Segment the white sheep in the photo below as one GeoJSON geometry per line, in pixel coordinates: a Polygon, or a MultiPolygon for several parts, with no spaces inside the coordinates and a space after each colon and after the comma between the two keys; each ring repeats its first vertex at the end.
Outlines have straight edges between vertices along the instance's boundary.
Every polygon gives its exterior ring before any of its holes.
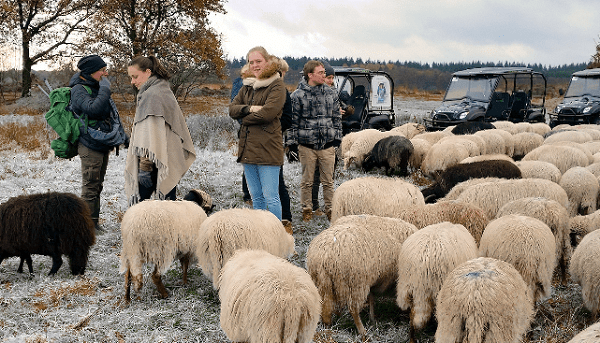
{"type": "Polygon", "coordinates": [[[457,184],[450,190],[446,196],[438,201],[442,201],[456,200],[460,195],[463,191],[471,186],[476,185],[482,183],[494,182],[506,180],[502,178],[490,177],[484,178],[474,178],[457,184]]]}
{"type": "Polygon", "coordinates": [[[461,136],[465,139],[471,140],[479,146],[480,154],[480,155],[484,155],[487,154],[486,142],[485,141],[481,136],[477,136],[473,134],[467,134],[461,136]]]}
{"type": "Polygon", "coordinates": [[[510,133],[504,130],[494,129],[490,129],[492,130],[485,130],[494,133],[500,134],[504,140],[505,149],[504,154],[505,154],[510,157],[513,157],[514,153],[514,142],[513,135],[510,133]]]}
{"type": "Polygon", "coordinates": [[[486,143],[486,154],[506,154],[507,149],[505,141],[503,136],[497,130],[484,130],[476,132],[474,135],[482,137],[486,143]]]}
{"type": "Polygon", "coordinates": [[[567,343],[598,343],[600,339],[600,321],[588,327],[584,330],[580,332],[567,343]]]}
{"type": "Polygon", "coordinates": [[[567,282],[567,267],[572,251],[570,240],[570,228],[569,224],[570,220],[568,211],[562,205],[555,201],[540,197],[531,197],[527,198],[523,198],[511,201],[501,207],[497,214],[496,218],[511,214],[517,214],[524,215],[538,219],[545,223],[551,230],[555,238],[557,263],[559,268],[559,275],[564,286],[567,282]]]}
{"type": "Polygon", "coordinates": [[[573,130],[566,131],[556,132],[546,137],[544,143],[545,144],[562,141],[569,141],[573,142],[582,143],[593,140],[591,135],[585,132],[573,130]]]}
{"type": "Polygon", "coordinates": [[[261,249],[279,257],[287,257],[294,252],[294,237],[287,233],[282,223],[275,215],[268,211],[245,208],[232,208],[219,211],[213,214],[204,221],[200,227],[196,255],[198,259],[198,264],[206,276],[213,282],[213,286],[217,289],[218,275],[225,264],[237,249],[261,249]]]}
{"type": "Polygon", "coordinates": [[[343,136],[342,141],[340,145],[339,154],[339,155],[343,161],[343,157],[344,158],[354,142],[354,140],[362,134],[364,134],[364,131],[369,130],[376,130],[374,129],[365,129],[367,130],[356,131],[350,132],[343,136]]]}
{"type": "Polygon", "coordinates": [[[423,228],[430,225],[442,222],[449,222],[462,225],[469,231],[478,245],[482,234],[489,221],[485,213],[479,208],[471,204],[457,201],[439,201],[435,203],[399,209],[392,216],[402,219],[414,225],[419,229],[423,228]]]}
{"type": "Polygon", "coordinates": [[[515,162],[512,158],[507,155],[503,154],[486,154],[484,155],[469,157],[459,162],[462,163],[470,163],[483,161],[494,160],[505,160],[511,162],[515,162]]]}
{"type": "Polygon", "coordinates": [[[534,307],[525,282],[517,270],[509,263],[492,258],[480,257],[463,263],[450,272],[443,284],[437,298],[436,309],[436,316],[438,324],[435,337],[437,343],[452,343],[459,342],[482,343],[519,343],[529,327],[534,315],[534,307]]]}
{"type": "Polygon", "coordinates": [[[362,336],[366,337],[366,332],[359,315],[361,310],[369,300],[371,321],[374,320],[373,298],[371,294],[371,289],[381,292],[390,287],[397,278],[397,256],[402,244],[407,237],[418,230],[415,226],[399,219],[374,216],[370,215],[351,215],[339,218],[332,226],[322,231],[311,241],[307,252],[306,265],[308,271],[315,283],[323,300],[322,318],[324,325],[331,325],[331,316],[335,306],[347,308],[352,316],[358,331],[362,336]]]}
{"type": "Polygon", "coordinates": [[[161,275],[167,271],[175,259],[180,259],[183,271],[183,284],[187,283],[187,271],[189,264],[196,261],[196,246],[201,224],[206,220],[207,216],[203,208],[193,201],[147,200],[130,207],[124,214],[121,225],[122,248],[120,258],[120,272],[125,274],[125,301],[130,302],[130,286],[133,281],[135,293],[139,293],[143,285],[143,276],[142,271],[144,262],[154,264],[152,279],[162,298],[168,297],[168,293],[161,280],[161,275]]]}
{"type": "Polygon", "coordinates": [[[513,132],[508,131],[513,135],[513,136],[520,133],[528,132],[532,132],[532,124],[528,122],[517,122],[519,123],[515,123],[513,132]]]}
{"type": "Polygon", "coordinates": [[[281,258],[274,256],[263,250],[238,250],[225,265],[220,276],[219,298],[221,303],[220,323],[229,340],[236,342],[287,342],[306,343],[311,342],[316,332],[321,309],[321,301],[317,288],[306,271],[281,258]]]}
{"type": "Polygon", "coordinates": [[[395,127],[390,130],[390,132],[396,132],[400,133],[404,136],[409,139],[413,138],[414,136],[423,132],[425,132],[426,129],[424,125],[416,123],[410,122],[409,122],[399,126],[395,127]]]}
{"type": "Polygon", "coordinates": [[[549,125],[545,123],[532,123],[531,126],[532,132],[536,133],[542,136],[545,136],[549,131],[550,133],[551,129],[549,125]]]}
{"type": "Polygon", "coordinates": [[[397,294],[396,301],[399,307],[403,310],[411,309],[409,336],[413,343],[416,330],[421,330],[431,318],[439,291],[446,276],[456,267],[466,261],[477,257],[477,245],[470,233],[461,225],[444,222],[425,227],[411,235],[403,242],[398,258],[398,269],[397,294]]]}
{"type": "Polygon", "coordinates": [[[488,224],[481,238],[479,249],[479,256],[496,258],[512,264],[519,272],[528,286],[531,297],[535,302],[542,300],[550,296],[551,292],[552,275],[556,265],[556,247],[555,238],[547,224],[538,219],[522,215],[510,214],[493,220],[488,224]]]}
{"type": "Polygon", "coordinates": [[[533,160],[528,161],[519,161],[515,163],[519,168],[521,170],[522,178],[536,178],[545,179],[549,180],[558,184],[562,176],[561,171],[553,164],[549,162],[533,160]]]}
{"type": "Polygon", "coordinates": [[[562,176],[559,184],[566,192],[569,198],[569,205],[568,210],[570,216],[581,215],[586,215],[596,211],[600,186],[598,179],[593,173],[584,167],[573,167],[565,172],[562,176]]]}
{"type": "Polygon", "coordinates": [[[580,143],[568,141],[558,141],[556,142],[550,143],[546,143],[544,144],[555,146],[567,146],[575,148],[580,150],[585,154],[588,159],[588,163],[590,164],[594,163],[594,159],[593,155],[589,149],[584,145],[580,143]]]}
{"type": "Polygon", "coordinates": [[[433,131],[429,132],[423,132],[414,136],[413,137],[413,138],[422,139],[427,141],[432,145],[436,143],[442,138],[444,137],[453,135],[451,132],[447,131],[433,131]]]}
{"type": "Polygon", "coordinates": [[[362,177],[349,180],[342,183],[334,192],[332,200],[332,208],[331,223],[343,216],[355,214],[369,214],[387,217],[391,217],[396,209],[412,206],[425,204],[423,195],[418,187],[408,182],[401,179],[377,177],[362,177]]]}
{"type": "Polygon", "coordinates": [[[423,174],[432,177],[436,172],[440,172],[451,166],[459,163],[470,156],[469,150],[460,144],[452,142],[433,144],[421,164],[421,170],[423,174]]]}
{"type": "Polygon", "coordinates": [[[520,160],[528,153],[543,144],[544,140],[543,136],[536,133],[530,132],[521,132],[513,136],[514,148],[513,158],[516,160],[520,160]]]}
{"type": "Polygon", "coordinates": [[[554,164],[563,174],[569,169],[575,166],[582,166],[584,167],[590,164],[588,158],[584,152],[577,148],[566,146],[545,144],[531,151],[522,158],[522,161],[527,161],[534,160],[545,161],[554,164]]]}
{"type": "Polygon", "coordinates": [[[423,161],[425,157],[431,148],[432,144],[427,140],[416,138],[410,140],[414,148],[413,153],[409,158],[409,165],[415,170],[420,169],[423,161]]]}
{"type": "Polygon", "coordinates": [[[577,216],[570,218],[569,225],[570,229],[571,241],[571,246],[576,246],[583,237],[587,235],[587,234],[600,228],[600,209],[594,212],[584,216],[577,216]]]}
{"type": "Polygon", "coordinates": [[[600,140],[596,140],[592,141],[581,143],[581,145],[585,147],[593,154],[600,152],[600,140]]]}
{"type": "Polygon", "coordinates": [[[504,204],[516,199],[528,197],[544,197],[559,202],[562,206],[568,207],[568,198],[567,194],[563,188],[557,184],[551,181],[543,179],[504,179],[499,181],[476,184],[468,187],[458,196],[456,200],[470,203],[482,209],[489,218],[495,218],[498,211],[504,204]]]}
{"type": "MultiPolygon", "coordinates": [[[[466,138],[465,135],[454,135],[452,136],[444,137],[432,146],[434,147],[438,144],[443,144],[448,142],[457,144],[461,145],[466,148],[469,153],[469,157],[478,156],[482,154],[480,145],[474,141],[466,138]]],[[[482,138],[481,141],[485,147],[485,143],[482,138]]],[[[480,138],[482,137],[474,136],[480,138]]]]}
{"type": "Polygon", "coordinates": [[[493,122],[493,124],[496,129],[499,129],[504,130],[512,134],[518,133],[517,129],[515,127],[515,123],[508,121],[497,121],[493,122]]]}
{"type": "Polygon", "coordinates": [[[571,258],[569,271],[573,281],[582,286],[582,295],[585,307],[592,313],[593,321],[596,321],[600,310],[600,230],[595,230],[584,237],[573,253],[571,258]]]}
{"type": "Polygon", "coordinates": [[[600,177],[600,162],[595,162],[587,166],[586,167],[589,171],[597,177],[600,177]]]}

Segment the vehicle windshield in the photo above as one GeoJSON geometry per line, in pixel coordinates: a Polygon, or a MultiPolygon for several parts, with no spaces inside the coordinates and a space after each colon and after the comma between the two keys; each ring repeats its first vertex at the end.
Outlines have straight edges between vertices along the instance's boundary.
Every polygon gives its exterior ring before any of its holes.
{"type": "Polygon", "coordinates": [[[566,93],[564,97],[580,97],[585,95],[597,97],[600,97],[600,77],[580,77],[574,76],[571,80],[570,84],[566,93]]]}
{"type": "Polygon", "coordinates": [[[445,101],[452,100],[458,100],[467,98],[478,101],[488,102],[497,82],[498,77],[461,78],[457,77],[453,77],[447,91],[444,99],[445,101]]]}

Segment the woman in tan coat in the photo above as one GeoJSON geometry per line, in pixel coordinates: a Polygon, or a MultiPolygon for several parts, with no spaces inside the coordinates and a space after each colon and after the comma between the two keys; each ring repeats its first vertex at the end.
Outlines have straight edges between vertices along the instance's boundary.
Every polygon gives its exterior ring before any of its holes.
{"type": "Polygon", "coordinates": [[[286,89],[278,71],[279,66],[274,57],[268,54],[264,47],[254,47],[248,52],[247,57],[249,67],[249,73],[243,76],[243,86],[229,106],[229,114],[234,119],[241,119],[241,124],[238,151],[238,162],[243,164],[245,176],[252,199],[253,208],[269,210],[281,220],[282,216],[281,204],[278,191],[279,185],[279,171],[283,163],[283,146],[280,119],[286,98],[286,89]]]}

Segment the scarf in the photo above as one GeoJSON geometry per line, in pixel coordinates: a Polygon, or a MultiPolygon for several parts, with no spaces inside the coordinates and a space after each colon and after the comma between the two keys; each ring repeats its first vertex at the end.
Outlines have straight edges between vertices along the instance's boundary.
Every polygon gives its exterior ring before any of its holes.
{"type": "Polygon", "coordinates": [[[144,157],[152,161],[156,165],[158,172],[156,191],[159,199],[164,199],[166,194],[175,187],[194,161],[196,157],[195,149],[182,112],[166,80],[151,76],[141,87],[137,96],[137,104],[130,143],[127,155],[125,171],[125,188],[129,206],[139,202],[138,170],[140,158],[144,157]]]}

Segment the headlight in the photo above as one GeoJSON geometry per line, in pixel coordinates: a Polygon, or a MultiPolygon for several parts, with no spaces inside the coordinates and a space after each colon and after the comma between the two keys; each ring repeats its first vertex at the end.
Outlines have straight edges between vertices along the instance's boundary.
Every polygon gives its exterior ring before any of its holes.
{"type": "Polygon", "coordinates": [[[459,116],[459,120],[460,118],[461,120],[466,118],[469,113],[468,111],[464,111],[466,112],[462,112],[459,116]]]}
{"type": "Polygon", "coordinates": [[[590,111],[592,108],[592,106],[588,106],[584,108],[583,111],[584,114],[590,112],[590,111]]]}
{"type": "Polygon", "coordinates": [[[563,106],[559,106],[561,105],[557,106],[556,107],[554,110],[555,113],[560,113],[561,109],[562,111],[563,106]]]}

